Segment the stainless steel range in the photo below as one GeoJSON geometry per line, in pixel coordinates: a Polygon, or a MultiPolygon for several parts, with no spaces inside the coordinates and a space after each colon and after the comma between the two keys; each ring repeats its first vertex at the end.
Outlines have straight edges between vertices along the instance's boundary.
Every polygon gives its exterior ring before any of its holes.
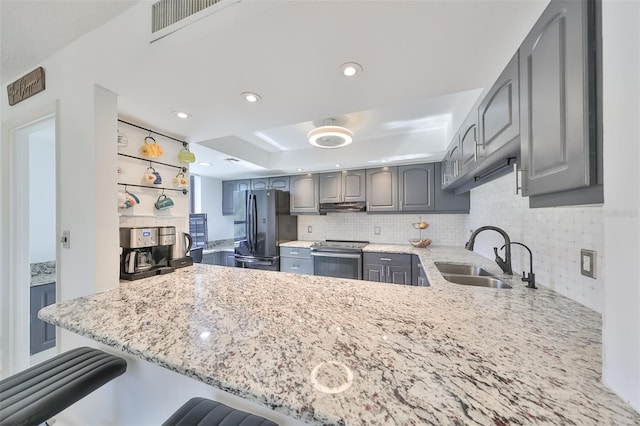
{"type": "Polygon", "coordinates": [[[310,252],[313,259],[314,269],[314,275],[342,278],[357,279],[362,279],[362,250],[370,242],[364,241],[327,240],[315,243],[310,247],[310,252]]]}

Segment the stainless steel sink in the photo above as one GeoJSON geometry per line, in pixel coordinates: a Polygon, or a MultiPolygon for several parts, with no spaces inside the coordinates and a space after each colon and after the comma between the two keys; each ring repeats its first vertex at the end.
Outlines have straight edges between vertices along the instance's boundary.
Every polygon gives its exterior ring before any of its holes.
{"type": "Polygon", "coordinates": [[[440,262],[434,262],[439,271],[443,274],[452,274],[474,276],[482,276],[493,277],[490,273],[483,269],[479,267],[471,265],[454,264],[450,263],[440,262]]]}
{"type": "Polygon", "coordinates": [[[448,281],[459,284],[466,285],[485,287],[490,288],[494,288],[511,289],[512,287],[504,282],[494,277],[488,276],[461,275],[457,274],[451,274],[443,273],[443,277],[448,281]]]}

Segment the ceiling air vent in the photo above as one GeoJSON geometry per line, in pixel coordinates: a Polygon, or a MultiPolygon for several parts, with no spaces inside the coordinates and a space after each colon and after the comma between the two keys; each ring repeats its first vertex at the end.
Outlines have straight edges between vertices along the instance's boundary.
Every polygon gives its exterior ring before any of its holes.
{"type": "Polygon", "coordinates": [[[239,3],[242,0],[160,0],[152,5],[152,42],[156,41],[172,33],[181,29],[190,24],[211,14],[219,11],[233,4],[239,3]]]}

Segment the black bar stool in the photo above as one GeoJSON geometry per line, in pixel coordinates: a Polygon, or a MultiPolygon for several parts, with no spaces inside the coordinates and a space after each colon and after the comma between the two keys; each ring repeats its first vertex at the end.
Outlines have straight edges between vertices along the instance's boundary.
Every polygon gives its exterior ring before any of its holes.
{"type": "Polygon", "coordinates": [[[0,425],[39,425],[108,382],[124,373],[128,367],[124,359],[93,348],[82,347],[61,354],[21,372],[0,381],[0,425]]]}
{"type": "Polygon", "coordinates": [[[243,411],[235,409],[215,401],[198,397],[189,400],[174,413],[169,419],[164,422],[162,426],[268,426],[278,426],[276,423],[259,416],[247,413],[243,411]]]}

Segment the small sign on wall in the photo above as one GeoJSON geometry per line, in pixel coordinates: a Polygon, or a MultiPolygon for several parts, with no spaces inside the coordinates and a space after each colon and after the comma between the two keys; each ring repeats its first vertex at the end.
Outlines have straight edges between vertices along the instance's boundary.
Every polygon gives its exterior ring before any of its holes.
{"type": "Polygon", "coordinates": [[[45,75],[43,67],[39,67],[7,86],[8,98],[9,105],[14,105],[40,92],[45,90],[45,75]]]}

